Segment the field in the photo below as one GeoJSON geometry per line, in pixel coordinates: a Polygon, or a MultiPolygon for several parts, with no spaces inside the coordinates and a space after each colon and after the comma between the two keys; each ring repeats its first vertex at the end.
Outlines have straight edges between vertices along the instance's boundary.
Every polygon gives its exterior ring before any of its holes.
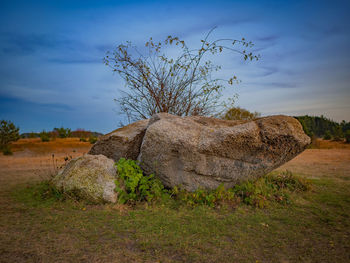
{"type": "Polygon", "coordinates": [[[82,202],[66,201],[62,202],[51,199],[43,200],[35,194],[40,187],[37,183],[58,171],[56,169],[70,159],[87,152],[92,145],[75,139],[59,139],[45,143],[37,139],[23,139],[13,144],[14,156],[0,156],[0,262],[350,262],[350,145],[338,142],[319,141],[316,149],[308,149],[293,160],[278,169],[282,171],[287,169],[311,181],[312,191],[292,194],[293,203],[281,205],[277,203],[265,208],[256,208],[242,204],[233,209],[222,208],[214,209],[204,206],[194,207],[178,206],[174,207],[142,204],[132,207],[121,205],[89,205],[82,202]]]}

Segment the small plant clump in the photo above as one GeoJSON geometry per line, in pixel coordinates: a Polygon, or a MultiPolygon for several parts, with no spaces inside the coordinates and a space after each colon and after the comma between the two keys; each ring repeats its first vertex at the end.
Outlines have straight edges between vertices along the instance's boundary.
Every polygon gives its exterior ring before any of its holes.
{"type": "Polygon", "coordinates": [[[49,142],[50,140],[50,134],[48,132],[44,131],[42,131],[39,135],[42,142],[49,142]]]}
{"type": "Polygon", "coordinates": [[[12,155],[13,153],[10,147],[8,146],[10,145],[6,145],[1,148],[3,154],[6,155],[12,155]]]}
{"type": "Polygon", "coordinates": [[[57,200],[64,200],[65,198],[65,194],[61,191],[60,191],[49,181],[43,181],[35,188],[34,195],[37,198],[45,200],[50,200],[48,199],[57,200]]]}
{"type": "Polygon", "coordinates": [[[343,141],[344,137],[344,134],[341,127],[340,126],[336,126],[338,127],[334,128],[334,132],[332,133],[334,133],[333,140],[336,141],[343,141]]]}
{"type": "Polygon", "coordinates": [[[159,180],[154,177],[154,173],[148,176],[144,175],[141,169],[137,163],[132,160],[128,160],[121,158],[116,165],[119,177],[119,180],[115,181],[116,186],[115,191],[118,192],[118,201],[122,203],[140,201],[151,201],[155,199],[160,198],[163,194],[167,194],[167,192],[162,184],[159,180]]]}
{"type": "Polygon", "coordinates": [[[269,202],[275,201],[286,204],[291,202],[290,193],[295,192],[308,191],[311,187],[310,183],[306,180],[302,178],[293,175],[290,171],[286,171],[281,173],[275,174],[269,174],[254,181],[249,181],[235,186],[233,189],[236,195],[240,196],[243,203],[257,207],[262,208],[268,206],[269,202]]]}
{"type": "Polygon", "coordinates": [[[329,130],[328,129],[325,133],[324,137],[322,138],[325,140],[331,140],[332,138],[331,134],[329,130]]]}
{"type": "Polygon", "coordinates": [[[90,136],[89,138],[89,142],[92,144],[96,143],[98,139],[98,138],[94,136],[90,136]]]}
{"type": "Polygon", "coordinates": [[[348,130],[345,134],[345,141],[346,143],[350,143],[350,130],[348,130]]]}
{"type": "Polygon", "coordinates": [[[180,200],[191,206],[202,205],[207,205],[211,207],[218,207],[222,205],[236,206],[240,203],[261,208],[267,207],[272,202],[276,202],[286,204],[291,202],[290,195],[291,192],[305,191],[309,190],[311,186],[309,182],[302,178],[293,175],[289,170],[276,175],[270,174],[260,178],[255,181],[248,181],[237,185],[231,189],[227,189],[221,184],[217,189],[209,191],[207,190],[199,189],[192,193],[182,190],[180,191],[175,187],[172,191],[176,199],[180,200]]]}

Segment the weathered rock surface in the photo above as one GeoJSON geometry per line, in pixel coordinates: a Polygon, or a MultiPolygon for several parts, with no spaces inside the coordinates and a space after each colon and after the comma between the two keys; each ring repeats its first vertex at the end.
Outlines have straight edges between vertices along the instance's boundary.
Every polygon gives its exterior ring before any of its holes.
{"type": "Polygon", "coordinates": [[[259,177],[269,172],[288,161],[303,151],[310,142],[310,138],[304,133],[300,124],[296,119],[286,116],[273,116],[261,118],[251,121],[227,121],[213,118],[201,117],[179,117],[164,113],[154,115],[151,119],[139,121],[112,132],[102,137],[90,150],[89,154],[102,154],[116,161],[123,157],[129,159],[139,160],[142,168],[146,174],[155,173],[167,187],[180,186],[190,191],[200,188],[214,189],[223,183],[227,187],[231,187],[242,181],[259,177]]]}
{"type": "Polygon", "coordinates": [[[74,192],[74,194],[83,199],[97,203],[106,202],[117,202],[117,193],[114,191],[115,187],[115,180],[117,177],[117,172],[114,165],[114,161],[102,155],[91,155],[87,154],[85,155],[71,160],[66,167],[57,174],[53,181],[57,188],[66,192],[74,192]]]}
{"type": "Polygon", "coordinates": [[[116,161],[123,157],[123,158],[136,160],[139,153],[141,144],[148,124],[148,120],[142,120],[123,127],[101,137],[93,146],[89,152],[89,154],[96,155],[101,154],[106,156],[116,161]]]}
{"type": "Polygon", "coordinates": [[[261,118],[253,121],[228,121],[204,117],[188,117],[182,118],[164,113],[160,113],[151,118],[144,137],[138,158],[144,171],[148,174],[155,172],[165,185],[170,187],[179,186],[191,191],[200,188],[214,189],[223,183],[227,187],[231,187],[244,180],[252,179],[263,175],[269,172],[288,161],[303,151],[310,142],[310,138],[305,134],[299,122],[295,118],[284,116],[273,116],[261,118]]]}

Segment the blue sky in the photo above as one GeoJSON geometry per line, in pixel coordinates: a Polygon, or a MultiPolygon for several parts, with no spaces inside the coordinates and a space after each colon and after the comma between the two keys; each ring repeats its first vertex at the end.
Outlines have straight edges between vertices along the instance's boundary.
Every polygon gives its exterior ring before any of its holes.
{"type": "Polygon", "coordinates": [[[117,90],[123,87],[123,82],[102,63],[105,52],[128,40],[142,46],[151,35],[155,40],[162,40],[169,35],[178,36],[194,47],[212,27],[217,26],[212,38],[230,37],[239,39],[243,37],[254,42],[255,48],[262,57],[258,62],[246,63],[239,57],[230,53],[215,60],[224,67],[221,74],[236,74],[243,82],[225,91],[225,97],[235,93],[239,95],[236,105],[267,115],[277,114],[298,115],[324,115],[337,121],[350,120],[350,34],[349,1],[219,1],[77,1],[31,1],[1,0],[0,8],[0,119],[9,119],[19,126],[22,132],[50,130],[56,127],[82,128],[106,133],[118,127],[120,121],[124,119],[113,99],[121,95],[117,90]]]}

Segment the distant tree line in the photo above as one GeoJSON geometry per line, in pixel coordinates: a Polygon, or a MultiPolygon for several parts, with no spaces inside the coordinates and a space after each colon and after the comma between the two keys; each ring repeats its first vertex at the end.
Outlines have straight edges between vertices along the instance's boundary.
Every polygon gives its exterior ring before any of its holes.
{"type": "Polygon", "coordinates": [[[320,117],[316,116],[310,116],[307,115],[303,116],[296,116],[295,118],[299,120],[306,134],[311,137],[315,137],[314,136],[328,140],[332,139],[341,141],[345,138],[347,142],[350,142],[350,122],[343,121],[339,123],[327,118],[322,115],[320,117]]]}
{"type": "Polygon", "coordinates": [[[21,138],[40,138],[44,141],[47,141],[53,138],[83,138],[98,137],[102,135],[102,133],[87,131],[83,129],[78,129],[74,131],[72,131],[68,128],[61,127],[59,128],[55,128],[51,131],[47,131],[43,130],[42,132],[38,133],[33,132],[27,133],[23,133],[21,134],[21,138]]]}
{"type": "Polygon", "coordinates": [[[49,132],[43,131],[39,133],[35,133],[33,132],[29,133],[25,133],[19,134],[19,127],[15,126],[15,124],[10,121],[6,120],[0,120],[0,151],[5,155],[11,155],[12,153],[10,146],[11,143],[16,141],[21,138],[40,138],[42,142],[47,142],[57,137],[62,138],[80,138],[80,141],[85,142],[89,141],[92,145],[97,141],[98,137],[103,134],[96,132],[86,131],[83,129],[78,129],[72,132],[71,129],[62,127],[60,128],[55,128],[49,132]]]}
{"type": "Polygon", "coordinates": [[[51,131],[46,132],[48,131],[43,130],[42,132],[38,133],[33,132],[29,133],[23,133],[21,134],[21,138],[40,138],[42,142],[48,142],[57,138],[80,138],[81,143],[82,142],[89,142],[93,145],[101,135],[104,135],[102,133],[87,131],[83,129],[78,129],[74,131],[72,131],[68,128],[61,127],[59,128],[55,128],[51,131]]]}

